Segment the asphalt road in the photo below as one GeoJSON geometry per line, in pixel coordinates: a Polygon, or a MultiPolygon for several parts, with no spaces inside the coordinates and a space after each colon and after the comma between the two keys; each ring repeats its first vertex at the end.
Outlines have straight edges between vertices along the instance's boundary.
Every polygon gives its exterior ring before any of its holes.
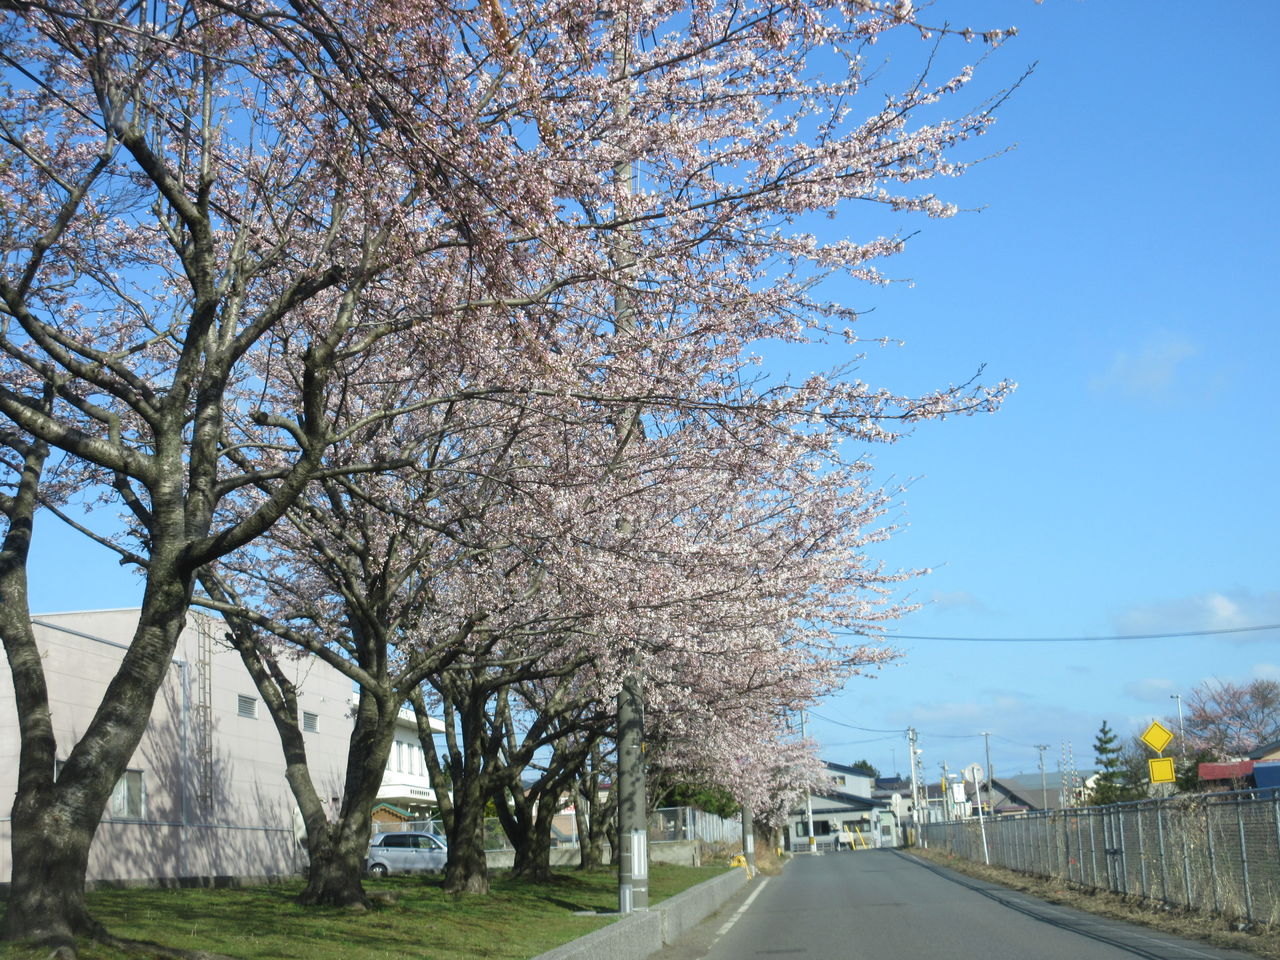
{"type": "Polygon", "coordinates": [[[1249,955],[1213,947],[1049,904],[1036,898],[964,876],[895,851],[873,850],[795,858],[778,877],[757,879],[713,917],[650,960],[752,960],[759,957],[792,960],[896,960],[900,958],[939,960],[1100,960],[1249,960],[1249,955]]]}

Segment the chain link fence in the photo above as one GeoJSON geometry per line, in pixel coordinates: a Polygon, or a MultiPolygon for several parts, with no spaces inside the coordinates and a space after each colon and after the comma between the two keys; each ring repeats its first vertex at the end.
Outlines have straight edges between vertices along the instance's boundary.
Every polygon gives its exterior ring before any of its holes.
{"type": "MultiPolygon", "coordinates": [[[[741,820],[727,819],[691,807],[674,807],[655,809],[649,820],[649,843],[656,843],[698,840],[709,843],[741,843],[741,820]]],[[[401,822],[381,822],[374,825],[374,832],[422,831],[444,835],[443,825],[438,819],[401,822]]],[[[552,846],[578,846],[579,840],[574,819],[571,815],[561,815],[553,825],[552,846]]],[[[498,818],[487,818],[485,822],[485,848],[492,851],[513,849],[498,818]]]]}
{"type": "Polygon", "coordinates": [[[966,859],[983,861],[983,829],[991,863],[1023,872],[1253,922],[1280,924],[1280,788],[1216,794],[1182,794],[1158,800],[1000,816],[986,820],[968,819],[926,824],[921,831],[927,845],[966,859]]]}

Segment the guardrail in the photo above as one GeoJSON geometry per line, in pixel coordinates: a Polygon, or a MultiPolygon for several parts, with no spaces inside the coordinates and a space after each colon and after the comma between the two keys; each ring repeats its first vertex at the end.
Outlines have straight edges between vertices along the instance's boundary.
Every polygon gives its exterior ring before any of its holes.
{"type": "MultiPolygon", "coordinates": [[[[999,816],[985,820],[986,841],[991,863],[1019,871],[1252,922],[1280,924],[1280,788],[1209,794],[1181,794],[1157,800],[999,816]]],[[[983,860],[982,826],[974,819],[925,824],[920,830],[929,847],[945,849],[962,859],[983,860]]]]}

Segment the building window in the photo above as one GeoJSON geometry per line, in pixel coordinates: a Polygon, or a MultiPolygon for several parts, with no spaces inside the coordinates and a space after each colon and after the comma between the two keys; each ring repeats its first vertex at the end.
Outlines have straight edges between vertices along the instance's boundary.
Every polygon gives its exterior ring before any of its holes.
{"type": "Polygon", "coordinates": [[[141,770],[128,770],[117,782],[112,792],[108,807],[112,819],[142,819],[144,807],[143,776],[141,770]]]}
{"type": "MultiPolygon", "coordinates": [[[[143,819],[145,797],[142,770],[128,770],[116,783],[108,802],[106,812],[114,820],[143,819]]],[[[59,777],[66,764],[64,760],[55,760],[54,769],[55,780],[59,777]]]]}
{"type": "Polygon", "coordinates": [[[258,712],[257,707],[258,703],[257,699],[251,696],[243,695],[238,695],[238,706],[237,710],[238,716],[248,718],[257,718],[258,712]]]}
{"type": "Polygon", "coordinates": [[[304,732],[314,733],[318,731],[318,714],[304,711],[302,717],[302,728],[304,732]]]}

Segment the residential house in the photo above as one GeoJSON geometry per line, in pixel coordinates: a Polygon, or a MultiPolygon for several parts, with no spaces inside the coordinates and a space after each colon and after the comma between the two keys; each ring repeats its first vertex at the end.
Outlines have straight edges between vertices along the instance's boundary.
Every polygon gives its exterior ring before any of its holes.
{"type": "MultiPolygon", "coordinates": [[[[299,872],[306,862],[300,816],[285,778],[282,751],[275,727],[237,653],[222,640],[223,629],[218,619],[193,610],[187,617],[144,735],[108,804],[89,856],[88,879],[112,881],[148,879],[185,880],[220,877],[277,876],[299,872]]],[[[62,760],[88,724],[131,639],[139,615],[136,608],[41,615],[31,621],[49,684],[51,712],[62,760]]],[[[299,691],[299,706],[310,768],[318,790],[335,812],[341,797],[351,725],[352,682],[316,657],[302,656],[282,662],[299,691]]],[[[16,790],[19,741],[11,677],[8,671],[0,671],[0,875],[7,879],[11,869],[11,803],[16,790]]],[[[409,806],[435,799],[422,791],[425,781],[412,721],[402,717],[384,786],[387,799],[409,806]]]]}
{"type": "MultiPolygon", "coordinates": [[[[436,811],[436,798],[428,776],[426,759],[418,734],[416,718],[411,708],[403,708],[400,713],[384,776],[373,812],[375,822],[386,824],[401,822],[419,822],[429,819],[436,811]]],[[[433,717],[429,722],[433,733],[442,733],[444,728],[440,720],[433,717]]]]}
{"type": "Polygon", "coordinates": [[[850,767],[825,761],[829,787],[813,791],[807,800],[789,814],[786,829],[789,848],[794,851],[812,850],[822,852],[836,849],[837,839],[844,830],[848,830],[855,846],[897,846],[901,842],[899,822],[889,801],[872,798],[874,782],[872,777],[850,767]]]}
{"type": "Polygon", "coordinates": [[[1261,745],[1242,758],[1222,761],[1200,763],[1198,767],[1198,778],[1208,789],[1227,790],[1247,789],[1255,787],[1268,788],[1280,788],[1280,740],[1274,740],[1261,745]]]}
{"type": "Polygon", "coordinates": [[[992,804],[997,815],[1062,808],[1063,776],[1056,772],[1047,772],[1043,777],[1038,773],[993,778],[990,785],[992,804]]]}

